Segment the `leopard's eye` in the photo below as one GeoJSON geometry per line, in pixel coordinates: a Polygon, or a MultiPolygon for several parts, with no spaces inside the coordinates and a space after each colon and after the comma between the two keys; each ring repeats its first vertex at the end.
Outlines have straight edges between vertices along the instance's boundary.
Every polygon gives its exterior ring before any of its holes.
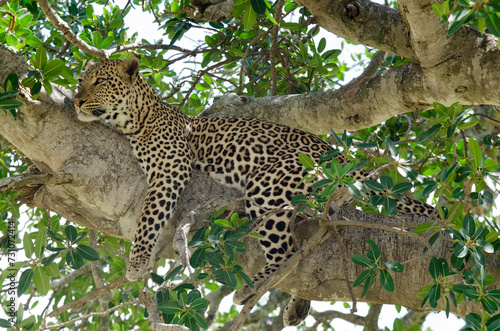
{"type": "Polygon", "coordinates": [[[104,78],[101,77],[97,78],[94,84],[94,85],[98,85],[103,83],[107,80],[104,78]]]}

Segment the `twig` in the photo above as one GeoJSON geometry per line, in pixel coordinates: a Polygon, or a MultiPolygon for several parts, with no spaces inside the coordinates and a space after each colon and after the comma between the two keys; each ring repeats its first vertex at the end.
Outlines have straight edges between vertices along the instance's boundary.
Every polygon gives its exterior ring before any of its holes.
{"type": "Polygon", "coordinates": [[[92,313],[76,318],[60,324],[45,326],[37,330],[40,331],[52,329],[59,329],[66,326],[74,323],[77,321],[81,320],[88,319],[91,317],[98,316],[102,316],[100,317],[107,315],[112,312],[119,309],[130,305],[134,305],[140,303],[140,299],[136,299],[136,300],[120,304],[109,309],[101,312],[92,313]]]}
{"type": "Polygon", "coordinates": [[[325,222],[325,225],[330,226],[335,226],[339,225],[348,226],[353,226],[365,228],[370,228],[384,230],[391,232],[400,234],[414,239],[420,242],[431,252],[432,248],[426,240],[420,236],[410,232],[384,225],[380,224],[371,224],[363,222],[351,220],[343,217],[343,220],[334,220],[336,221],[329,220],[325,222]]]}
{"type": "Polygon", "coordinates": [[[58,315],[70,309],[81,306],[93,299],[98,297],[105,293],[109,292],[113,289],[121,286],[128,281],[126,277],[123,276],[117,280],[91,292],[91,293],[84,297],[80,299],[71,302],[67,304],[60,307],[48,314],[49,317],[53,317],[58,315]]]}
{"type": "Polygon", "coordinates": [[[90,55],[103,59],[107,59],[113,53],[109,50],[102,50],[95,47],[89,45],[74,33],[66,22],[62,20],[60,16],[53,10],[47,0],[39,0],[38,3],[40,7],[54,27],[62,33],[64,37],[79,49],[90,55]]]}
{"type": "Polygon", "coordinates": [[[273,26],[271,34],[272,38],[271,42],[272,42],[270,50],[270,56],[272,80],[271,95],[277,95],[277,81],[276,64],[277,50],[278,48],[277,43],[278,33],[280,28],[280,24],[282,19],[282,9],[284,4],[284,0],[278,0],[278,2],[275,11],[275,15],[277,24],[273,26]]]}
{"type": "MultiPolygon", "coordinates": [[[[15,25],[16,21],[16,16],[11,12],[7,10],[0,10],[0,13],[5,14],[11,16],[11,20],[9,22],[9,29],[10,31],[14,30],[15,25]]],[[[4,5],[0,3],[0,7],[4,5]]]]}
{"type": "MultiPolygon", "coordinates": [[[[101,270],[99,266],[99,260],[90,262],[92,273],[96,288],[100,288],[104,287],[104,278],[102,274],[101,270]]],[[[105,311],[108,309],[109,303],[112,299],[111,295],[108,291],[101,296],[99,298],[100,311],[105,311]]],[[[99,327],[99,331],[107,331],[109,328],[109,314],[106,314],[101,317],[101,319],[99,327]]],[[[93,245],[97,245],[97,231],[92,229],[89,232],[89,243],[93,245]]]]}
{"type": "MultiPolygon", "coordinates": [[[[91,267],[90,264],[86,264],[79,269],[75,270],[67,275],[63,278],[59,280],[50,283],[50,288],[54,289],[55,293],[59,291],[70,282],[77,277],[90,271],[91,267]]],[[[104,260],[100,260],[101,262],[104,260]]]]}

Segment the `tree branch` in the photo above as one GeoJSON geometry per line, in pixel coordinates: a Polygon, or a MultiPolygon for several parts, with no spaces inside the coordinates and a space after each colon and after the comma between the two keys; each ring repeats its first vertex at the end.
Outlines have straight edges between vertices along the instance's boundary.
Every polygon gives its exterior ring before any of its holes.
{"type": "Polygon", "coordinates": [[[47,315],[49,317],[53,317],[58,315],[70,309],[81,306],[93,299],[97,298],[113,289],[121,286],[128,281],[124,275],[122,277],[115,281],[93,291],[89,294],[82,298],[71,302],[56,309],[47,315]]]}
{"type": "Polygon", "coordinates": [[[74,33],[66,22],[62,20],[58,14],[54,11],[50,5],[47,0],[39,0],[38,3],[40,7],[46,16],[56,29],[62,33],[64,37],[79,49],[90,55],[94,56],[101,59],[107,59],[112,53],[108,50],[103,50],[89,45],[75,34],[74,33]]]}
{"type": "Polygon", "coordinates": [[[72,174],[68,173],[61,172],[57,173],[36,173],[38,174],[25,173],[15,176],[0,179],[0,193],[8,191],[17,191],[22,190],[27,187],[37,186],[42,185],[51,184],[56,185],[68,183],[72,182],[73,178],[72,174]]]}
{"type": "Polygon", "coordinates": [[[314,16],[317,24],[332,33],[347,40],[379,49],[388,53],[404,57],[411,57],[411,50],[407,44],[407,34],[402,20],[399,11],[383,5],[377,4],[368,0],[359,0],[351,1],[347,0],[339,1],[332,1],[300,0],[300,3],[306,7],[314,16]]]}

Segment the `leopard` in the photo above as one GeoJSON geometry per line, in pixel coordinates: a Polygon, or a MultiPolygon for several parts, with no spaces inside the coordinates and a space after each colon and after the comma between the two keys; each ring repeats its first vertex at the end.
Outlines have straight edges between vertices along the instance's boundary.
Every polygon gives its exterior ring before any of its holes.
{"type": "MultiPolygon", "coordinates": [[[[79,120],[86,122],[101,121],[127,138],[148,182],[148,189],[139,221],[126,270],[126,278],[130,281],[140,280],[155,263],[154,250],[162,229],[168,224],[194,169],[203,171],[220,183],[240,190],[245,199],[245,211],[250,219],[256,219],[267,212],[273,210],[258,227],[257,232],[261,235],[259,241],[265,255],[266,265],[252,279],[253,287],[245,285],[233,295],[234,304],[243,304],[254,295],[257,289],[288,259],[297,251],[291,227],[293,213],[292,198],[297,194],[311,194],[311,183],[303,182],[304,168],[298,156],[301,152],[317,162],[324,153],[333,150],[332,146],[316,135],[284,125],[253,118],[237,117],[202,117],[186,115],[178,109],[164,102],[154,89],[139,72],[139,59],[133,56],[123,60],[107,60],[89,64],[79,80],[78,91],[74,97],[75,110],[79,120]]],[[[298,325],[309,314],[310,300],[292,296],[289,304],[284,311],[284,323],[288,326],[298,325]]],[[[422,202],[405,198],[405,202],[398,202],[398,211],[429,216],[435,209],[422,202]]],[[[368,175],[367,171],[360,169],[349,175],[358,181],[363,181],[368,175]]],[[[340,152],[334,157],[342,164],[350,161],[340,152]]],[[[348,203],[353,199],[350,195],[341,199],[343,204],[348,203]]]]}

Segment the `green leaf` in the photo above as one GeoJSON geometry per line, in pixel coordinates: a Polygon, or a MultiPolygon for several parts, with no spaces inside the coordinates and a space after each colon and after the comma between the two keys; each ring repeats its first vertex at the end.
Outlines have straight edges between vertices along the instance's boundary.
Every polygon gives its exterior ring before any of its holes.
{"type": "Polygon", "coordinates": [[[385,290],[389,292],[393,292],[395,288],[394,286],[394,282],[392,277],[387,270],[381,270],[380,273],[380,279],[381,283],[385,290]]]}
{"type": "Polygon", "coordinates": [[[393,157],[397,157],[398,156],[398,152],[396,147],[394,143],[390,138],[386,136],[385,141],[385,143],[390,152],[393,157]]]}
{"type": "Polygon", "coordinates": [[[38,292],[43,295],[47,294],[49,290],[50,281],[49,277],[45,272],[42,267],[36,266],[33,270],[33,281],[36,287],[38,292]]]}
{"type": "Polygon", "coordinates": [[[368,252],[367,257],[373,261],[377,262],[380,260],[381,256],[381,252],[378,246],[373,240],[370,239],[366,242],[370,244],[371,250],[368,252]]]}
{"type": "Polygon", "coordinates": [[[315,168],[315,164],[311,157],[306,154],[302,153],[299,153],[298,158],[302,165],[307,168],[315,168]]]}
{"type": "Polygon", "coordinates": [[[13,91],[17,89],[19,84],[19,79],[17,75],[18,74],[9,74],[5,80],[4,87],[5,92],[9,92],[13,91]]]}
{"type": "Polygon", "coordinates": [[[433,279],[437,279],[439,278],[440,270],[440,266],[437,258],[433,256],[430,261],[429,266],[429,271],[433,279]]]}
{"type": "Polygon", "coordinates": [[[398,183],[393,186],[392,191],[394,193],[403,193],[409,191],[413,188],[413,184],[409,182],[400,182],[402,183],[398,183]]]}
{"type": "Polygon", "coordinates": [[[362,284],[370,275],[371,270],[365,270],[360,274],[354,282],[353,285],[353,287],[356,287],[362,284]]]}
{"type": "Polygon", "coordinates": [[[77,231],[75,227],[71,225],[67,225],[65,229],[65,234],[69,241],[73,243],[77,238],[78,236],[77,231]]]}
{"type": "Polygon", "coordinates": [[[46,233],[44,229],[40,229],[35,240],[34,249],[35,255],[36,257],[41,258],[42,256],[42,254],[45,248],[47,237],[46,238],[46,233]]]}
{"type": "Polygon", "coordinates": [[[193,253],[190,259],[190,263],[193,268],[196,268],[204,266],[206,263],[205,258],[206,260],[206,250],[203,248],[199,248],[193,253]]]}
{"type": "Polygon", "coordinates": [[[467,255],[468,251],[468,247],[462,242],[458,243],[454,250],[454,255],[459,258],[463,258],[467,255]]]}
{"type": "Polygon", "coordinates": [[[384,199],[384,206],[385,210],[388,215],[396,215],[397,213],[397,206],[396,201],[390,198],[386,197],[384,199]]]}
{"type": "Polygon", "coordinates": [[[198,310],[206,308],[208,305],[208,300],[204,298],[197,298],[199,299],[194,300],[192,304],[191,303],[190,308],[194,310],[198,310]]]}
{"type": "Polygon", "coordinates": [[[372,267],[374,266],[374,262],[373,262],[365,256],[357,254],[353,254],[351,257],[352,262],[357,265],[368,267],[372,267]]]}
{"type": "Polygon", "coordinates": [[[476,227],[475,222],[472,216],[468,215],[466,215],[463,220],[463,230],[464,228],[466,232],[469,237],[472,237],[474,234],[476,230],[476,227]]]}
{"type": "Polygon", "coordinates": [[[47,55],[44,47],[39,47],[36,52],[33,65],[37,69],[41,69],[46,65],[47,61],[47,55]]]}
{"type": "Polygon", "coordinates": [[[402,319],[396,318],[393,323],[393,331],[404,331],[403,324],[404,323],[400,320],[402,319]]]}
{"type": "Polygon", "coordinates": [[[234,288],[237,286],[237,282],[236,277],[234,273],[228,270],[224,270],[223,275],[224,273],[224,279],[226,283],[230,288],[234,288]]]}
{"type": "Polygon", "coordinates": [[[418,142],[420,143],[426,140],[431,137],[438,132],[441,128],[441,124],[435,124],[437,125],[433,125],[429,130],[425,131],[419,139],[418,142]]]}
{"type": "Polygon", "coordinates": [[[367,188],[368,187],[371,190],[378,192],[380,192],[384,190],[383,186],[379,183],[373,180],[369,180],[369,179],[363,182],[367,188]]]}
{"type": "Polygon", "coordinates": [[[175,314],[181,311],[182,309],[178,302],[168,301],[164,301],[166,302],[163,302],[158,305],[158,309],[162,312],[166,314],[175,314]]]}
{"type": "Polygon", "coordinates": [[[255,12],[251,6],[247,6],[247,7],[243,15],[243,23],[245,30],[245,31],[249,31],[254,25],[256,21],[257,17],[257,13],[255,12]]]}
{"type": "Polygon", "coordinates": [[[363,294],[362,292],[362,297],[364,297],[367,293],[373,284],[375,277],[368,277],[365,282],[364,287],[363,294]]]}
{"type": "Polygon", "coordinates": [[[398,262],[396,262],[388,261],[384,263],[386,267],[392,271],[400,273],[404,271],[404,267],[398,262]]]}
{"type": "Polygon", "coordinates": [[[55,263],[50,263],[49,265],[45,266],[44,265],[44,270],[46,274],[50,277],[54,277],[58,276],[60,272],[59,273],[59,268],[57,264],[55,263]]]}
{"type": "Polygon", "coordinates": [[[27,318],[22,320],[20,324],[19,322],[19,327],[23,329],[24,331],[25,329],[27,330],[31,329],[36,322],[36,317],[33,315],[32,315],[28,317],[27,318]]]}
{"type": "Polygon", "coordinates": [[[498,15],[498,13],[486,11],[486,15],[487,15],[485,19],[486,25],[488,28],[489,32],[498,37],[500,37],[500,18],[498,15]]]}
{"type": "Polygon", "coordinates": [[[432,308],[436,308],[437,306],[438,300],[440,299],[441,291],[441,285],[439,284],[434,284],[429,291],[429,303],[432,308]]]}
{"type": "Polygon", "coordinates": [[[81,244],[77,246],[76,249],[81,256],[85,259],[89,261],[95,261],[99,260],[99,255],[97,251],[91,247],[86,245],[81,244]]]}
{"type": "Polygon", "coordinates": [[[47,64],[43,66],[42,71],[45,77],[51,79],[57,76],[62,74],[65,64],[62,60],[58,59],[52,59],[54,60],[50,60],[47,64]]]}
{"type": "Polygon", "coordinates": [[[479,240],[476,241],[477,246],[484,250],[487,253],[494,253],[494,248],[492,244],[487,241],[479,239],[479,240]]]}
{"type": "Polygon", "coordinates": [[[253,10],[259,15],[261,15],[265,13],[266,9],[266,4],[264,0],[250,0],[250,4],[251,4],[253,10]]]}
{"type": "Polygon", "coordinates": [[[11,110],[16,109],[24,105],[23,104],[21,101],[13,99],[2,99],[4,100],[0,100],[0,108],[6,109],[7,110],[11,110]]]}
{"type": "Polygon", "coordinates": [[[475,139],[471,138],[468,142],[470,152],[472,157],[472,161],[473,169],[476,169],[480,167],[482,160],[482,154],[481,149],[479,145],[475,139]]]}
{"type": "Polygon", "coordinates": [[[25,254],[28,259],[33,255],[34,251],[34,247],[32,239],[29,233],[27,232],[26,231],[23,237],[23,247],[25,251],[25,254]]]}
{"type": "Polygon", "coordinates": [[[17,291],[17,296],[19,297],[25,293],[29,287],[30,284],[32,279],[33,273],[33,269],[29,268],[22,273],[19,280],[19,283],[17,291]]]}
{"type": "Polygon", "coordinates": [[[320,41],[318,45],[317,50],[318,53],[322,53],[324,50],[326,46],[326,40],[323,36],[320,41]]]}
{"type": "Polygon", "coordinates": [[[0,318],[0,327],[5,328],[6,328],[6,329],[11,327],[11,323],[7,320],[3,319],[0,318]]]}
{"type": "Polygon", "coordinates": [[[194,316],[194,320],[195,319],[197,324],[203,329],[207,329],[208,327],[208,325],[204,319],[200,314],[196,313],[194,316]]]}
{"type": "Polygon", "coordinates": [[[467,325],[475,330],[481,330],[481,319],[479,315],[475,313],[471,313],[467,315],[466,314],[465,321],[467,325]]]}
{"type": "Polygon", "coordinates": [[[183,265],[180,265],[173,269],[174,270],[169,271],[165,277],[165,281],[169,280],[174,277],[174,276],[178,274],[178,273],[183,267],[183,265]]]}
{"type": "Polygon", "coordinates": [[[253,238],[260,239],[265,238],[264,235],[261,234],[257,232],[254,232],[249,235],[249,236],[253,238]]]}

